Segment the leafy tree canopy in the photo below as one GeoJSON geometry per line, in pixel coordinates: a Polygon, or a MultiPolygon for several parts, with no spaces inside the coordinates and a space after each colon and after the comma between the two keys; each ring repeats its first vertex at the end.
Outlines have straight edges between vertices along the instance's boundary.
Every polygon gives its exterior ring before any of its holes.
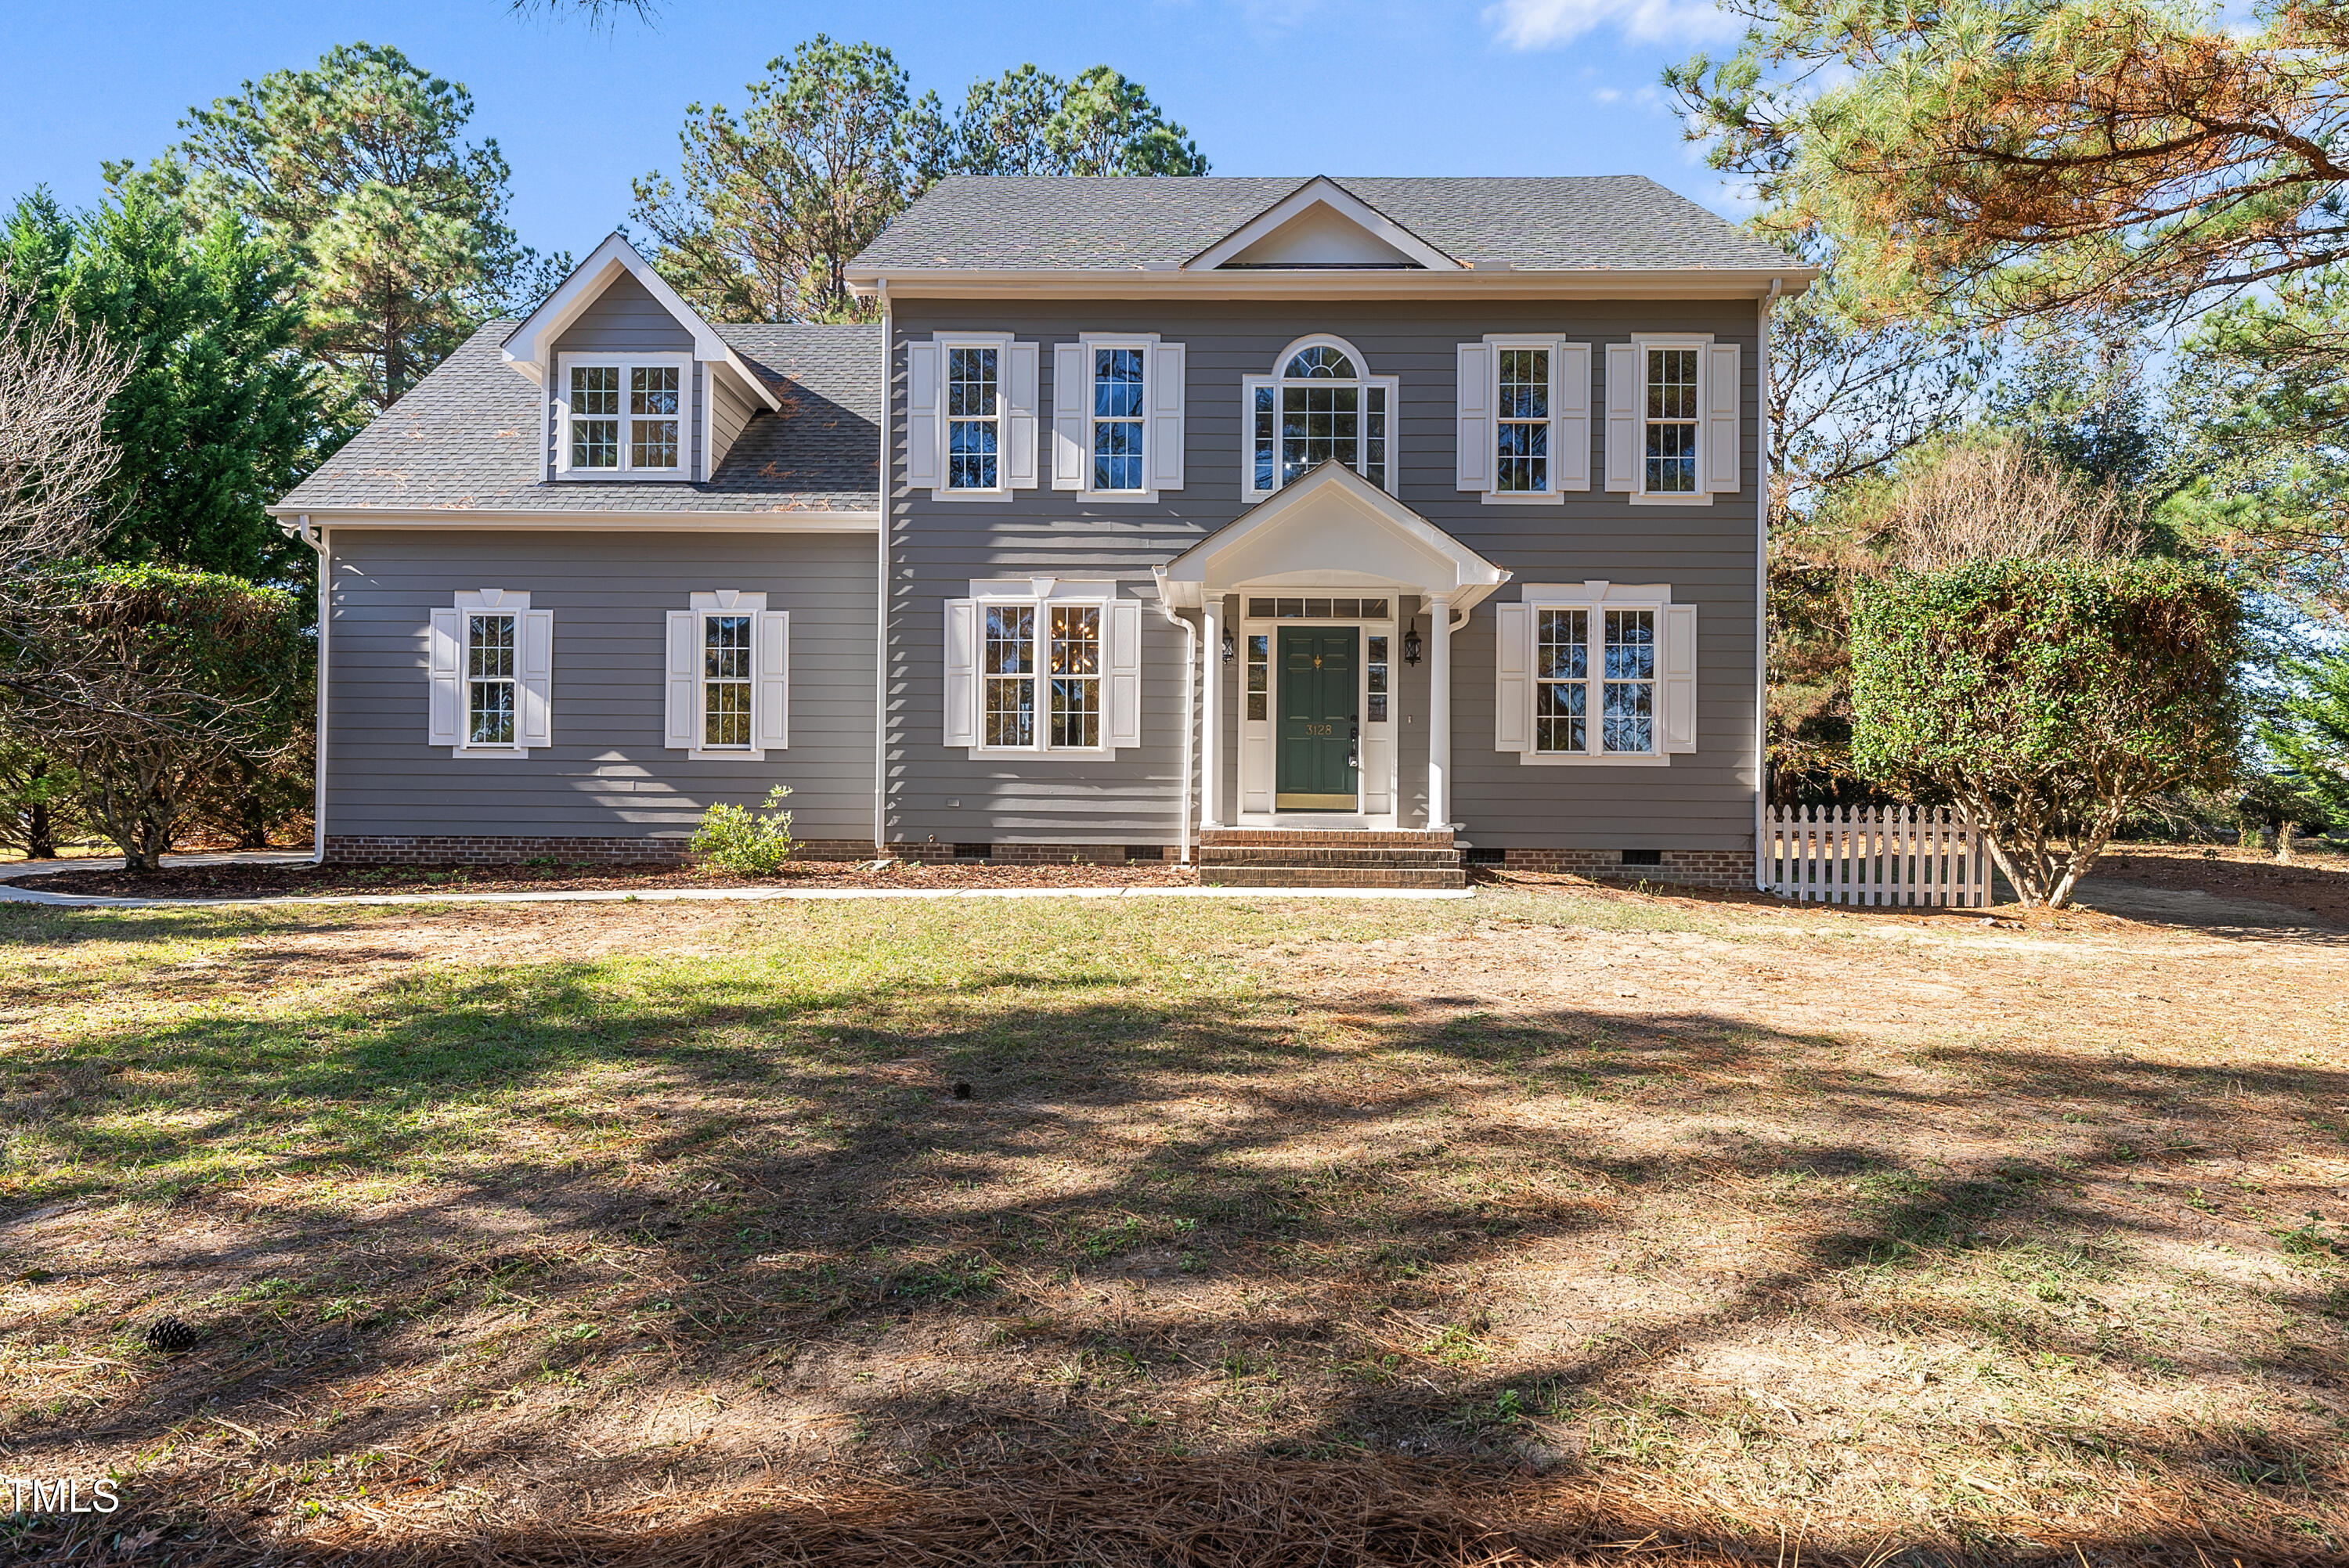
{"type": "Polygon", "coordinates": [[[138,179],[184,200],[196,223],[234,213],[285,250],[296,268],[303,304],[302,348],[373,408],[388,407],[484,320],[535,301],[568,269],[568,257],[543,258],[522,244],[507,221],[509,169],[494,140],[462,141],[474,105],[464,87],[429,74],[395,48],[361,43],[336,46],[310,69],[276,71],[181,120],[189,136],[145,171],[110,164],[107,173],[119,184],[138,179]]]}
{"type": "Polygon", "coordinates": [[[1751,178],[1779,230],[1828,232],[1845,244],[1847,276],[1884,311],[1906,315],[1920,301],[1961,301],[1985,318],[2182,304],[2331,265],[2349,243],[2338,126],[2349,101],[2349,13],[2333,0],[2262,0],[2240,31],[2210,9],[2151,0],[1940,0],[1894,7],[1864,0],[1728,0],[1752,22],[1741,49],[1724,60],[1699,57],[1667,74],[1717,166],[1751,178]]]}
{"type": "Polygon", "coordinates": [[[20,201],[0,228],[14,278],[44,312],[58,313],[129,360],[129,373],[107,407],[104,432],[114,451],[112,471],[98,497],[95,551],[121,561],[152,560],[213,570],[263,581],[286,581],[306,569],[308,555],[289,542],[264,512],[344,434],[313,369],[295,352],[302,325],[291,265],[283,252],[254,236],[236,215],[223,211],[193,227],[176,202],[139,183],[86,214],[67,215],[42,191],[20,201]]]}
{"type": "Polygon", "coordinates": [[[907,203],[936,180],[952,173],[1143,175],[1204,174],[1208,166],[1183,128],[1169,121],[1143,88],[1103,65],[1064,82],[1028,64],[970,88],[959,110],[949,113],[935,92],[913,98],[908,74],[887,49],[869,43],[843,44],[820,35],[771,62],[739,115],[721,105],[689,105],[678,175],[652,174],[636,181],[634,217],[658,242],[656,264],[696,307],[719,319],[847,320],[870,313],[846,289],[845,267],[907,203]]]}

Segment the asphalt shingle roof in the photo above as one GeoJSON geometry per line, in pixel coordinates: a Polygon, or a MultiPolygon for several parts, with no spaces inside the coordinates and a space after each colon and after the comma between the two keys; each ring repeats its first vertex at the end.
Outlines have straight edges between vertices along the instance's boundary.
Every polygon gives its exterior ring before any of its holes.
{"type": "Polygon", "coordinates": [[[305,479],[279,505],[291,511],[561,511],[706,513],[875,510],[880,398],[880,328],[869,325],[719,325],[715,328],[780,397],[781,413],[757,412],[707,482],[541,480],[533,435],[541,405],[537,387],[503,361],[499,348],[518,324],[505,319],[487,324],[398,403],[305,479]]]}
{"type": "MultiPolygon", "coordinates": [[[[1308,182],[1308,177],[957,177],[945,179],[895,220],[854,262],[857,271],[939,267],[974,270],[1123,269],[1187,261],[1308,182]]],[[[1445,254],[1460,260],[1495,260],[1526,269],[1764,269],[1791,265],[1784,253],[1739,231],[1727,221],[1642,176],[1463,178],[1334,177],[1335,182],[1445,254]]]]}

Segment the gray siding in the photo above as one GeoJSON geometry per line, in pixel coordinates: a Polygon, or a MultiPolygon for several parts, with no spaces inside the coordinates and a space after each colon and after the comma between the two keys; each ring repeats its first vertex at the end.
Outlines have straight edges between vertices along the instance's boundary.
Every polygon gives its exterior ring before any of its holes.
{"type": "MultiPolygon", "coordinates": [[[[980,577],[1112,575],[1146,596],[1149,571],[1240,514],[1241,377],[1268,373],[1280,348],[1309,332],[1336,333],[1362,351],[1369,373],[1400,377],[1397,449],[1402,501],[1516,575],[1497,597],[1513,600],[1523,583],[1670,583],[1674,602],[1698,604],[1698,750],[1661,767],[1531,767],[1493,748],[1493,600],[1454,636],[1454,815],[1475,843],[1520,847],[1733,850],[1751,846],[1754,792],[1757,309],[1754,302],[1148,303],[1000,307],[900,299],[893,323],[889,506],[888,837],[947,841],[1171,841],[1180,789],[1181,635],[1153,611],[1145,616],[1143,746],[1108,763],[1028,760],[1017,771],[941,745],[941,603],[980,577]],[[1557,506],[1493,506],[1454,488],[1455,345],[1505,331],[1553,332],[1594,345],[1593,484],[1603,484],[1604,346],[1648,331],[1708,332],[1744,347],[1744,489],[1706,507],[1638,507],[1597,487],[1557,506]],[[1050,344],[1087,332],[1154,331],[1187,346],[1185,488],[1158,505],[1105,504],[1041,488],[1003,501],[941,502],[904,488],[904,341],[939,330],[999,330],[1043,343],[1041,408],[1052,407],[1050,344]]],[[[1427,666],[1402,674],[1402,801],[1408,821],[1424,813],[1427,666]]],[[[1222,746],[1227,811],[1237,805],[1236,729],[1222,746]]],[[[1237,666],[1218,665],[1227,726],[1235,725],[1237,666]]]]}
{"type": "Polygon", "coordinates": [[[795,830],[801,837],[869,840],[873,827],[874,601],[870,535],[675,534],[441,530],[412,531],[333,530],[327,823],[329,835],[688,836],[710,803],[755,804],[777,782],[792,787],[795,830]],[[791,612],[790,746],[758,761],[696,761],[663,747],[665,616],[696,592],[722,587],[767,592],[771,608],[791,612]],[[554,612],[551,746],[519,758],[458,758],[427,742],[426,648],[429,610],[450,606],[458,591],[489,586],[530,592],[532,607],[554,612]]]}
{"type": "Polygon", "coordinates": [[[701,366],[701,385],[707,388],[709,416],[712,422],[711,469],[716,472],[753,414],[752,405],[723,378],[712,366],[701,366]]]}

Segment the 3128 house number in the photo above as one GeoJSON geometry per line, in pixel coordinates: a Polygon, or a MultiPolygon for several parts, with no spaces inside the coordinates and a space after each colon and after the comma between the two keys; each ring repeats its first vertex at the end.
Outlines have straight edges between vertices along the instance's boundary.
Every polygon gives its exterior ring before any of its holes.
{"type": "Polygon", "coordinates": [[[1304,726],[1305,734],[1317,736],[1333,734],[1334,725],[1327,723],[1317,724],[1309,723],[1304,726]]]}

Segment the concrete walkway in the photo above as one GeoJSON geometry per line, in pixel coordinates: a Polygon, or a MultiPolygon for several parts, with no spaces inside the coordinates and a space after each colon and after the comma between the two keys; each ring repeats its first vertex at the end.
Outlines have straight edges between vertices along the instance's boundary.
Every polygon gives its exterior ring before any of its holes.
{"type": "MultiPolygon", "coordinates": [[[[772,901],[1200,898],[1217,899],[1321,899],[1440,901],[1473,898],[1475,890],[1331,889],[1328,888],[1123,887],[900,889],[752,887],[728,889],[668,889],[479,892],[419,891],[385,893],[156,899],[56,893],[13,886],[13,879],[62,870],[119,870],[124,861],[119,858],[18,862],[0,865],[0,901],[72,908],[126,909],[658,902],[769,902],[772,901]]],[[[305,864],[313,858],[307,851],[229,851],[217,854],[167,855],[166,865],[305,864]]]]}

